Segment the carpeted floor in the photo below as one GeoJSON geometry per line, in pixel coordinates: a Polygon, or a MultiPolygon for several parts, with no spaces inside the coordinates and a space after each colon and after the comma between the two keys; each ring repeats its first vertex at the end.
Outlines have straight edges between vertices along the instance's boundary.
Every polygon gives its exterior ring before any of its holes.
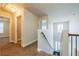
{"type": "Polygon", "coordinates": [[[51,55],[44,52],[38,52],[37,49],[37,42],[34,43],[24,48],[23,49],[20,45],[20,43],[16,44],[10,43],[8,42],[8,38],[6,39],[5,37],[2,41],[2,37],[0,40],[0,55],[3,56],[51,56],[51,55]]]}

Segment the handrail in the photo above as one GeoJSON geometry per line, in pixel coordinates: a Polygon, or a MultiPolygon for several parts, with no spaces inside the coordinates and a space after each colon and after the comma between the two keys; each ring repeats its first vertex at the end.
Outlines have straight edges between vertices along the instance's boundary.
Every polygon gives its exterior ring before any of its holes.
{"type": "Polygon", "coordinates": [[[43,32],[40,33],[43,35],[43,36],[47,41],[50,47],[53,49],[49,42],[47,38],[43,32]]]}
{"type": "Polygon", "coordinates": [[[67,35],[71,36],[71,55],[72,57],[72,51],[73,45],[72,47],[73,43],[73,39],[72,41],[73,37],[72,36],[75,36],[76,38],[76,42],[75,40],[76,45],[75,43],[76,49],[76,53],[75,51],[77,57],[77,38],[79,35],[79,34],[69,34],[67,35]]]}
{"type": "Polygon", "coordinates": [[[79,36],[79,34],[69,34],[69,36],[79,36]]]}
{"type": "MultiPolygon", "coordinates": [[[[53,49],[49,42],[47,38],[43,32],[41,32],[41,33],[48,43],[51,48],[53,49]]],[[[54,55],[60,56],[60,52],[56,51],[54,51],[53,54],[54,55]]]]}

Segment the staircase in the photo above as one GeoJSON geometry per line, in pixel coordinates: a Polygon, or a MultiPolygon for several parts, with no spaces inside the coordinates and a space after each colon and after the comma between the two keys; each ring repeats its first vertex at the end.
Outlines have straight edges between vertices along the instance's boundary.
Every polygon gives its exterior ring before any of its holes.
{"type": "MultiPolygon", "coordinates": [[[[45,32],[41,32],[41,33],[49,45],[52,49],[53,49],[48,40],[45,34],[43,33],[45,32]]],[[[54,55],[60,56],[60,51],[54,51],[53,54],[54,55]]]]}
{"type": "Polygon", "coordinates": [[[50,43],[49,42],[48,37],[44,31],[40,31],[39,29],[38,34],[38,49],[43,51],[49,54],[53,54],[53,49],[50,43]]]}
{"type": "MultiPolygon", "coordinates": [[[[40,31],[39,29],[38,34],[38,49],[39,49],[43,51],[56,56],[60,56],[60,51],[54,51],[54,49],[50,43],[49,41],[49,37],[47,33],[46,32],[48,31],[40,31]]],[[[52,38],[52,42],[53,44],[53,40],[52,38]]]]}
{"type": "Polygon", "coordinates": [[[71,56],[74,56],[73,54],[73,52],[76,52],[74,53],[75,54],[75,56],[78,56],[78,53],[77,52],[79,51],[77,49],[79,48],[77,46],[78,44],[77,45],[78,37],[79,37],[79,34],[68,34],[70,38],[71,41],[71,56]],[[74,46],[73,45],[75,41],[75,49],[74,49],[74,46]],[[76,40],[73,42],[73,40],[76,40]],[[73,51],[73,49],[75,50],[73,51]],[[75,39],[74,38],[75,37],[75,39]]]}

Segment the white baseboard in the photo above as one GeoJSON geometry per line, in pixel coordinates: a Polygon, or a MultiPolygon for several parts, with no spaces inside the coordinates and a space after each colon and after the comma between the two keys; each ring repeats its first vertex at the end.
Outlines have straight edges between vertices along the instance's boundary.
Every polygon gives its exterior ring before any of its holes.
{"type": "Polygon", "coordinates": [[[25,47],[37,41],[38,40],[32,40],[34,41],[29,41],[31,42],[24,44],[26,45],[22,45],[22,47],[25,47]]]}
{"type": "Polygon", "coordinates": [[[39,48],[37,48],[38,53],[39,52],[42,51],[48,54],[51,54],[52,56],[53,52],[48,52],[43,50],[39,48]]]}
{"type": "Polygon", "coordinates": [[[37,50],[38,52],[43,51],[41,49],[37,48],[37,50]]]}

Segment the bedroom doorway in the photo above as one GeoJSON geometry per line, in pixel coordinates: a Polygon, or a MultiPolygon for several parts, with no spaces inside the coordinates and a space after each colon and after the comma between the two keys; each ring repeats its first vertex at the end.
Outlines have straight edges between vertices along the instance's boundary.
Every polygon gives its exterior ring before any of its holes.
{"type": "Polygon", "coordinates": [[[17,43],[18,41],[21,45],[21,16],[17,16],[17,43]]]}
{"type": "Polygon", "coordinates": [[[57,22],[53,24],[53,29],[54,27],[53,31],[53,35],[54,43],[53,41],[54,45],[54,51],[60,52],[61,44],[61,36],[63,31],[65,31],[69,32],[69,22],[57,22]]]}

